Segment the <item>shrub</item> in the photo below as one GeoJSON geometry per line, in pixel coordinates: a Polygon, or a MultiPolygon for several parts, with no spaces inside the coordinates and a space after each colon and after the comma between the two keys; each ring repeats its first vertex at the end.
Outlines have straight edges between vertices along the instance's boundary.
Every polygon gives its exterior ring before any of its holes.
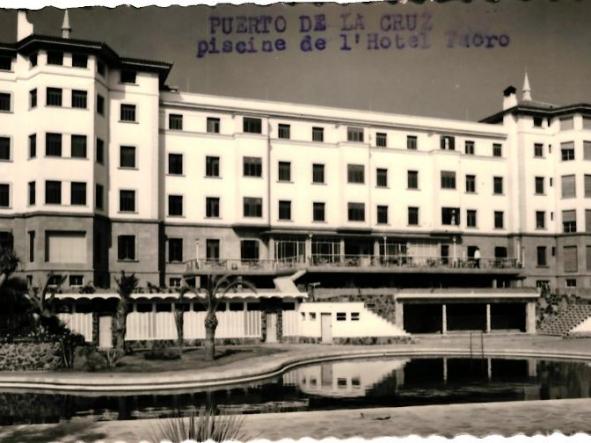
{"type": "Polygon", "coordinates": [[[236,415],[224,416],[217,415],[212,409],[201,408],[198,414],[193,411],[189,417],[182,417],[180,416],[159,422],[158,427],[153,438],[153,442],[169,441],[173,443],[180,443],[188,440],[200,442],[211,441],[217,442],[232,441],[246,441],[247,439],[243,431],[244,417],[236,415]]]}
{"type": "Polygon", "coordinates": [[[76,353],[76,369],[80,369],[86,371],[92,372],[105,370],[108,366],[107,359],[104,354],[93,345],[92,345],[79,348],[76,353]]]}
{"type": "Polygon", "coordinates": [[[144,358],[150,360],[175,360],[181,358],[181,352],[178,348],[174,347],[165,347],[165,345],[156,342],[151,349],[144,354],[144,358]]]}

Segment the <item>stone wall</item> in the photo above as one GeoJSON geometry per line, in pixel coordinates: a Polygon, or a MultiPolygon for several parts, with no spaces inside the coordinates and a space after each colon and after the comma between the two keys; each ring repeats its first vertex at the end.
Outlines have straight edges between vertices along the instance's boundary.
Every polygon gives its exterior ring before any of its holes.
{"type": "Polygon", "coordinates": [[[62,360],[59,354],[59,344],[53,343],[45,343],[18,342],[14,343],[0,343],[0,371],[46,370],[54,370],[62,367],[62,360]]]}

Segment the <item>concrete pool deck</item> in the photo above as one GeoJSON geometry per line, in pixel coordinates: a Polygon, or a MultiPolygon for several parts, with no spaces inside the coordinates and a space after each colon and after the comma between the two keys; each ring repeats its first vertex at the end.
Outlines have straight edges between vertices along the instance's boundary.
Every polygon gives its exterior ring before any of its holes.
{"type": "Polygon", "coordinates": [[[418,336],[415,343],[383,345],[286,345],[276,346],[286,351],[275,354],[255,357],[197,371],[185,370],[152,373],[64,372],[0,372],[0,390],[22,390],[95,393],[122,392],[155,392],[163,390],[177,390],[203,388],[256,381],[276,376],[289,369],[304,364],[330,359],[361,357],[392,356],[451,355],[540,357],[591,360],[591,338],[563,339],[559,337],[518,335],[486,335],[481,338],[481,334],[479,335],[418,336]]]}
{"type": "MultiPolygon", "coordinates": [[[[245,416],[243,429],[247,439],[261,439],[278,440],[282,438],[294,438],[312,437],[318,439],[330,437],[345,438],[363,435],[366,439],[384,436],[439,435],[450,437],[461,434],[480,436],[495,434],[509,436],[521,433],[528,435],[541,434],[547,435],[556,432],[571,434],[578,432],[591,432],[591,399],[535,401],[421,406],[390,408],[260,414],[245,416]]],[[[129,443],[152,439],[157,433],[160,420],[154,419],[126,421],[96,422],[81,419],[57,424],[7,426],[0,429],[0,441],[7,443],[57,442],[100,441],[104,443],[124,442],[129,443]]]]}

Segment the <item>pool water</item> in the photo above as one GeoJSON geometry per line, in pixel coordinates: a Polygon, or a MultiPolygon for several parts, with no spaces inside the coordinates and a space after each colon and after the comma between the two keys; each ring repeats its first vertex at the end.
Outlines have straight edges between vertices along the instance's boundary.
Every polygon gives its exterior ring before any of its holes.
{"type": "Polygon", "coordinates": [[[19,392],[0,392],[0,425],[31,423],[48,423],[80,417],[87,417],[97,420],[121,420],[143,418],[169,417],[180,413],[185,415],[203,406],[210,406],[226,413],[252,413],[323,410],[500,401],[518,401],[591,397],[591,365],[584,362],[527,359],[438,357],[434,358],[398,358],[356,359],[329,362],[304,366],[289,371],[280,376],[253,384],[237,385],[222,389],[137,394],[89,395],[19,392]]]}

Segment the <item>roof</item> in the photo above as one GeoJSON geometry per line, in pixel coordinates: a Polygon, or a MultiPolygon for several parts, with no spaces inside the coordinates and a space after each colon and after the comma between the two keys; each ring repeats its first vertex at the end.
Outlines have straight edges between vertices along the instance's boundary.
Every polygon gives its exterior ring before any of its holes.
{"type": "MultiPolygon", "coordinates": [[[[307,298],[307,293],[303,292],[283,292],[267,290],[255,293],[249,292],[232,292],[225,295],[222,299],[228,299],[232,300],[239,299],[243,300],[250,299],[275,298],[307,298]]],[[[119,294],[114,292],[112,293],[98,293],[60,293],[55,295],[56,299],[62,300],[73,299],[71,300],[87,299],[91,300],[96,299],[119,299],[119,294]]],[[[130,297],[134,300],[176,300],[180,297],[176,291],[169,293],[133,293],[130,297]]],[[[205,298],[205,294],[201,293],[197,294],[190,292],[184,295],[187,300],[201,299],[205,298]]]]}
{"type": "Polygon", "coordinates": [[[78,51],[98,55],[106,63],[110,66],[117,67],[126,67],[144,71],[158,73],[160,81],[162,87],[172,67],[172,63],[159,61],[122,57],[104,42],[100,42],[87,40],[66,38],[36,34],[32,34],[17,42],[13,43],[4,43],[0,42],[0,52],[7,53],[14,53],[29,54],[41,48],[48,48],[61,50],[78,51]]]}
{"type": "Polygon", "coordinates": [[[498,123],[502,122],[503,118],[506,114],[510,114],[529,115],[543,117],[553,117],[575,113],[583,113],[591,116],[591,104],[587,103],[582,103],[560,106],[544,102],[532,100],[527,100],[525,101],[520,101],[517,105],[484,118],[479,121],[483,123],[498,123]]]}

